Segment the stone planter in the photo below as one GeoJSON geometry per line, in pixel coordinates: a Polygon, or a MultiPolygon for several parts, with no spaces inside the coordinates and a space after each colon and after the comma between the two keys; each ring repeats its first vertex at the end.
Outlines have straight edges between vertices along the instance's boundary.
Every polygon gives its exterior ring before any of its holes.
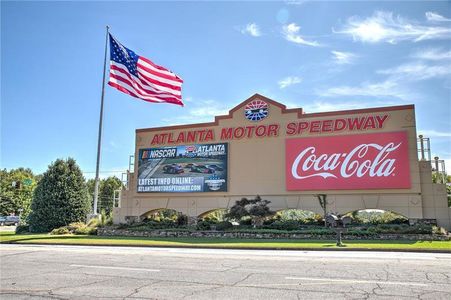
{"type": "MultiPolygon", "coordinates": [[[[119,229],[112,227],[105,227],[101,228],[98,228],[97,233],[100,236],[119,236],[142,237],[178,237],[183,238],[190,237],[213,238],[229,238],[252,239],[293,239],[336,240],[336,234],[321,234],[299,233],[266,233],[250,232],[228,231],[168,231],[162,230],[140,231],[136,231],[128,229],[119,229]]],[[[386,234],[364,235],[343,234],[343,240],[413,240],[411,241],[421,240],[432,241],[430,240],[441,241],[446,241],[451,240],[449,236],[429,234],[386,234]]]]}

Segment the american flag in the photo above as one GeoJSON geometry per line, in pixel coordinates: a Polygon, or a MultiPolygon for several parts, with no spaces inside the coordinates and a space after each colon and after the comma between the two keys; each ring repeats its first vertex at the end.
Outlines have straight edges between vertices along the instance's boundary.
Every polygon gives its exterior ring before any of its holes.
{"type": "Polygon", "coordinates": [[[175,74],[163,67],[155,64],[148,59],[138,55],[131,50],[127,48],[120,43],[110,34],[110,76],[108,84],[113,87],[121,91],[134,97],[139,98],[145,101],[156,103],[170,103],[183,106],[181,91],[183,80],[175,74]]]}

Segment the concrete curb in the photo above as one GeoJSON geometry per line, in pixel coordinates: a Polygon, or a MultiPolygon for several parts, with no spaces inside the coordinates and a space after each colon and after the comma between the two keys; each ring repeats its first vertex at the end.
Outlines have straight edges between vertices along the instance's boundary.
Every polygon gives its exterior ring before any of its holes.
{"type": "Polygon", "coordinates": [[[105,244],[93,244],[73,243],[67,244],[63,243],[59,244],[55,243],[31,243],[23,242],[19,243],[13,242],[0,242],[0,244],[31,245],[48,245],[75,246],[112,247],[125,247],[148,248],[175,248],[196,249],[200,249],[241,250],[266,250],[295,251],[341,251],[382,252],[400,252],[423,253],[438,253],[451,254],[451,250],[421,249],[392,249],[388,248],[384,249],[364,248],[305,248],[300,247],[292,248],[267,247],[263,248],[255,247],[224,247],[202,246],[194,246],[174,245],[170,246],[166,245],[131,245],[105,244]]]}

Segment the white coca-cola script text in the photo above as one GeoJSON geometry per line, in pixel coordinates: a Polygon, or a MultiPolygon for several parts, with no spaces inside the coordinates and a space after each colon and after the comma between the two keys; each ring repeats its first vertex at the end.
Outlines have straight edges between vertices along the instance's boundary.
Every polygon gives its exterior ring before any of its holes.
{"type": "Polygon", "coordinates": [[[400,147],[401,143],[397,144],[391,142],[384,145],[380,145],[375,143],[363,144],[358,145],[348,153],[317,154],[315,146],[306,148],[297,156],[292,165],[291,172],[295,179],[303,179],[311,177],[320,176],[324,178],[332,177],[336,179],[338,175],[344,178],[355,176],[360,178],[366,175],[370,177],[387,177],[394,173],[396,160],[395,158],[389,158],[389,155],[400,147]],[[376,151],[376,155],[372,154],[376,151]],[[367,157],[371,155],[371,158],[367,157]]]}

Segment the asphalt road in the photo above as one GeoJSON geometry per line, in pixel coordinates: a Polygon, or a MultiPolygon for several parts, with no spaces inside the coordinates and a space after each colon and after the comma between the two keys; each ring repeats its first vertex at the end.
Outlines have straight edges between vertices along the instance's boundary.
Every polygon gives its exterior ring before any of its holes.
{"type": "Polygon", "coordinates": [[[405,299],[451,299],[451,254],[373,252],[277,251],[189,249],[97,247],[66,246],[0,245],[1,272],[0,299],[201,299],[405,299]]]}

